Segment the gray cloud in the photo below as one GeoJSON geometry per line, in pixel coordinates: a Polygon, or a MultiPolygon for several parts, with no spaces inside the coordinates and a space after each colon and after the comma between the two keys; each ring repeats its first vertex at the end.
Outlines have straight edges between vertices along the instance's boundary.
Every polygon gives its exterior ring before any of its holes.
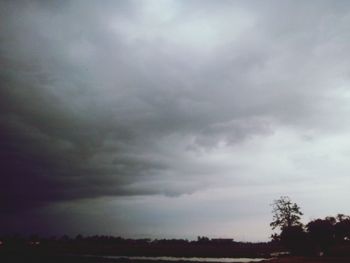
{"type": "MultiPolygon", "coordinates": [[[[271,1],[263,4],[259,2],[163,1],[107,1],[102,4],[92,1],[65,1],[58,3],[44,3],[39,1],[15,2],[1,2],[0,11],[2,28],[0,35],[1,72],[0,105],[1,164],[3,170],[0,188],[0,209],[6,211],[35,208],[53,203],[90,198],[157,195],[174,196],[249,184],[279,184],[281,180],[310,180],[303,168],[314,162],[314,153],[310,153],[311,162],[300,162],[308,148],[327,152],[327,145],[322,138],[339,138],[336,145],[344,145],[345,135],[349,128],[344,121],[347,114],[347,85],[349,78],[348,40],[349,8],[345,1],[323,1],[303,3],[271,1]],[[300,154],[292,147],[293,143],[304,150],[300,154]],[[277,142],[281,137],[283,141],[280,149],[277,142]]],[[[341,173],[348,168],[344,163],[341,173]]]]}

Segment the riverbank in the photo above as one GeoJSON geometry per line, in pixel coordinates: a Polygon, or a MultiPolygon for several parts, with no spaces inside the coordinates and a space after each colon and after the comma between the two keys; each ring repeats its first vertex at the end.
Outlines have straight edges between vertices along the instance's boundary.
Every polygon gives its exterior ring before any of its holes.
{"type": "Polygon", "coordinates": [[[274,259],[261,261],[261,263],[348,263],[350,262],[350,258],[346,257],[282,257],[280,258],[276,258],[274,259]]]}
{"type": "Polygon", "coordinates": [[[198,258],[198,261],[194,261],[190,259],[183,258],[168,260],[166,259],[162,260],[150,258],[137,259],[133,258],[106,256],[93,256],[71,255],[35,255],[27,256],[16,254],[18,255],[13,255],[0,255],[0,262],[9,263],[39,263],[43,262],[58,263],[194,263],[192,262],[201,263],[243,263],[258,262],[262,262],[262,259],[246,258],[232,258],[228,261],[224,259],[217,259],[217,261],[213,261],[212,258],[198,258]],[[211,259],[210,262],[206,260],[211,259]]]}
{"type": "MultiPolygon", "coordinates": [[[[118,258],[107,256],[108,257],[100,256],[93,256],[71,255],[44,255],[40,254],[32,255],[15,254],[9,255],[0,255],[0,262],[9,263],[38,263],[42,262],[59,263],[127,263],[193,263],[193,261],[189,261],[185,259],[174,261],[163,260],[143,259],[118,258]]],[[[254,259],[243,258],[235,263],[247,263],[251,262],[270,263],[350,263],[350,258],[346,257],[296,257],[290,256],[278,258],[266,259],[261,261],[257,261],[254,259]]],[[[208,263],[203,257],[203,261],[198,261],[195,263],[208,263]]],[[[221,263],[220,259],[216,263],[221,263]]]]}

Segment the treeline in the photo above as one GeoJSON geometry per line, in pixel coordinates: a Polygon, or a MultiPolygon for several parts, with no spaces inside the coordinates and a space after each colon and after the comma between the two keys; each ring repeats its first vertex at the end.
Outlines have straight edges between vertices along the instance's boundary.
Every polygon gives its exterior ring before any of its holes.
{"type": "Polygon", "coordinates": [[[205,236],[198,236],[197,240],[179,239],[153,239],[147,238],[137,239],[125,238],[118,236],[118,237],[107,235],[102,235],[84,236],[80,234],[78,236],[72,237],[68,235],[64,235],[59,237],[54,236],[48,237],[41,237],[38,235],[33,235],[25,237],[18,235],[10,235],[0,236],[0,248],[6,245],[11,244],[22,244],[33,245],[33,246],[52,243],[84,243],[107,244],[172,244],[230,244],[239,243],[234,241],[234,239],[228,238],[213,238],[211,239],[205,236]]]}
{"type": "Polygon", "coordinates": [[[325,217],[324,219],[316,219],[311,221],[305,225],[294,225],[282,228],[280,235],[274,235],[272,240],[282,243],[286,248],[291,249],[292,252],[297,253],[309,253],[322,255],[327,254],[345,254],[346,250],[350,252],[350,217],[342,214],[340,214],[334,217],[332,216],[325,217]]]}
{"type": "Polygon", "coordinates": [[[0,238],[2,243],[0,250],[9,254],[20,251],[22,254],[35,252],[53,255],[106,255],[129,256],[166,256],[189,257],[269,257],[272,252],[276,251],[278,245],[270,242],[253,243],[247,242],[237,242],[232,239],[220,238],[211,238],[200,236],[197,240],[177,239],[128,239],[120,237],[106,236],[86,236],[78,235],[75,237],[64,236],[60,237],[42,238],[35,236],[24,238],[17,236],[9,236],[0,238]]]}
{"type": "Polygon", "coordinates": [[[274,229],[279,228],[281,233],[272,235],[272,240],[277,243],[281,244],[293,253],[298,254],[307,254],[330,255],[336,256],[343,255],[350,255],[350,216],[342,214],[339,214],[335,216],[329,216],[322,219],[315,219],[304,225],[300,221],[301,217],[303,214],[297,204],[292,202],[289,197],[284,196],[279,199],[274,201],[273,206],[273,220],[270,225],[274,229]]]}

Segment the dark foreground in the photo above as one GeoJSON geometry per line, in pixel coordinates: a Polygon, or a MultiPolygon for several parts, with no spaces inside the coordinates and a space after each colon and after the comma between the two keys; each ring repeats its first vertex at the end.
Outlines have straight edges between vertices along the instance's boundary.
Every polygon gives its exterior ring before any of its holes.
{"type": "MultiPolygon", "coordinates": [[[[181,260],[177,261],[155,260],[138,260],[122,258],[115,259],[106,257],[98,256],[90,256],[68,255],[33,255],[29,256],[17,255],[0,255],[0,263],[27,263],[32,262],[39,263],[43,262],[48,263],[194,263],[191,261],[181,260]]],[[[201,263],[199,260],[197,263],[201,263]]],[[[249,261],[244,261],[246,263],[249,261]]],[[[202,263],[207,263],[206,261],[202,263]]],[[[220,261],[217,262],[220,263],[220,261]]]]}
{"type": "Polygon", "coordinates": [[[224,263],[223,258],[246,258],[245,260],[234,262],[242,262],[246,263],[258,258],[266,258],[260,262],[265,263],[350,263],[350,245],[334,247],[328,251],[327,257],[298,257],[286,256],[278,258],[271,258],[271,252],[282,251],[280,247],[270,243],[251,243],[231,242],[227,243],[203,242],[182,242],[174,241],[152,242],[153,243],[132,241],[118,243],[114,242],[86,241],[54,241],[50,242],[41,240],[37,242],[4,242],[0,247],[0,263],[92,263],[192,263],[189,258],[194,257],[202,258],[197,263],[205,262],[209,258],[216,261],[210,263],[224,263]],[[156,257],[163,256],[172,257],[176,257],[175,261],[162,260],[157,260],[150,258],[140,260],[136,258],[137,256],[156,257]],[[104,255],[117,256],[128,256],[133,258],[112,258],[104,255]]]}
{"type": "Polygon", "coordinates": [[[37,244],[33,244],[26,242],[12,244],[9,242],[0,248],[0,255],[27,255],[27,257],[48,256],[62,257],[62,255],[92,255],[99,257],[104,255],[138,257],[136,256],[155,257],[165,256],[170,257],[190,257],[213,258],[269,258],[272,252],[278,251],[279,247],[268,243],[249,243],[233,242],[221,244],[210,242],[180,242],[176,241],[152,242],[137,242],[133,241],[118,243],[112,242],[108,243],[93,241],[75,241],[63,241],[46,242],[42,241],[37,244]]]}
{"type": "Polygon", "coordinates": [[[350,258],[334,257],[287,257],[282,257],[284,258],[279,258],[266,261],[262,261],[262,263],[309,263],[348,263],[350,262],[350,258]]]}
{"type": "MultiPolygon", "coordinates": [[[[0,262],[3,263],[42,263],[40,262],[47,263],[169,263],[169,261],[151,260],[140,260],[118,259],[114,259],[97,256],[86,257],[84,256],[60,255],[53,256],[53,255],[13,255],[0,255],[0,262]]],[[[294,257],[286,257],[271,259],[260,261],[262,263],[350,263],[350,258],[318,257],[294,257]]],[[[172,263],[193,263],[183,260],[179,261],[172,261],[172,263]]],[[[245,260],[244,263],[248,263],[245,260]]]]}

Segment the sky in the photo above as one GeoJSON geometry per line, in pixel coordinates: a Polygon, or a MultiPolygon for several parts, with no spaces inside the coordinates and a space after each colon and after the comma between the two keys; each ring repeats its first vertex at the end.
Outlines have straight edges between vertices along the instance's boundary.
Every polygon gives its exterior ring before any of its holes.
{"type": "Polygon", "coordinates": [[[340,213],[349,214],[350,159],[350,54],[349,45],[350,3],[346,1],[198,1],[194,0],[104,1],[0,1],[0,234],[14,233],[48,235],[104,234],[135,238],[194,238],[204,235],[212,238],[223,237],[244,241],[267,241],[272,232],[269,224],[272,220],[271,203],[281,196],[288,196],[301,207],[304,221],[340,213]]]}

